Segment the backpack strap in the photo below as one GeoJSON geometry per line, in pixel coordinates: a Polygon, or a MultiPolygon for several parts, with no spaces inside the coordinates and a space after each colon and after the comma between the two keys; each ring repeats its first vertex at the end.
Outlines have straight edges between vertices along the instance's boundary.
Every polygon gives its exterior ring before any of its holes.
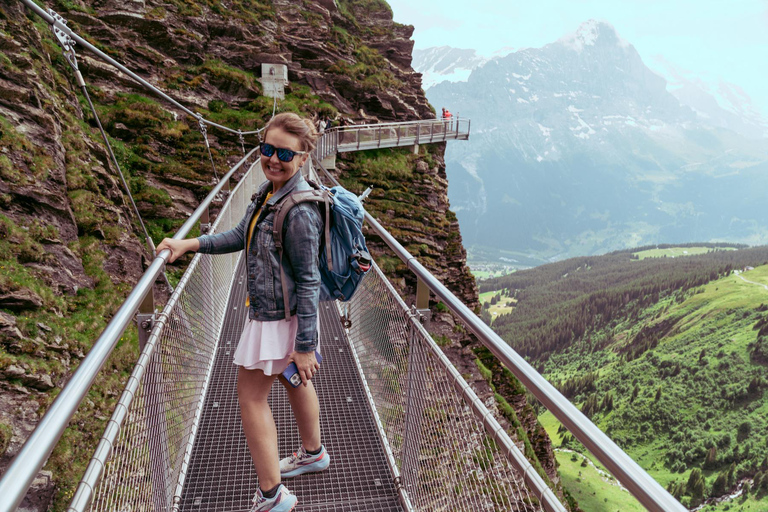
{"type": "Polygon", "coordinates": [[[328,266],[332,271],[330,232],[330,212],[332,203],[331,194],[327,190],[317,189],[310,190],[295,192],[289,195],[275,206],[275,214],[273,222],[273,239],[279,255],[279,263],[281,275],[281,282],[284,302],[285,316],[285,320],[289,320],[291,315],[286,283],[287,279],[282,264],[284,246],[283,248],[282,232],[285,219],[289,211],[295,206],[303,202],[325,203],[325,241],[328,266]]]}

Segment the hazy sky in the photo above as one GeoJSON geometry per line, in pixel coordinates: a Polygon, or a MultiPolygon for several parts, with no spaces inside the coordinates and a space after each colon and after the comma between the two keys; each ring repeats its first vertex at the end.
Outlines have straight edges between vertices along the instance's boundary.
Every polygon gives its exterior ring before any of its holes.
{"type": "Polygon", "coordinates": [[[768,120],[768,0],[539,0],[535,1],[475,0],[387,0],[393,9],[395,21],[415,26],[414,39],[416,48],[447,45],[455,47],[476,49],[481,55],[490,56],[504,48],[540,47],[576,30],[581,23],[590,19],[606,21],[612,24],[622,38],[633,44],[647,65],[655,70],[660,69],[660,57],[681,70],[714,83],[721,79],[741,87],[752,99],[764,118],[768,120]]]}

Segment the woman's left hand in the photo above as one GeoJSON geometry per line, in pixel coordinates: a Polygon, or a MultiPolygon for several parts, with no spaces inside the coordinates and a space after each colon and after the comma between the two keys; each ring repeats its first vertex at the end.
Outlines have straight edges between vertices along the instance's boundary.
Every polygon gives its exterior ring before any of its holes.
{"type": "Polygon", "coordinates": [[[306,386],[311,379],[318,370],[320,366],[316,359],[314,352],[301,353],[294,351],[290,357],[295,363],[304,386],[306,386]]]}

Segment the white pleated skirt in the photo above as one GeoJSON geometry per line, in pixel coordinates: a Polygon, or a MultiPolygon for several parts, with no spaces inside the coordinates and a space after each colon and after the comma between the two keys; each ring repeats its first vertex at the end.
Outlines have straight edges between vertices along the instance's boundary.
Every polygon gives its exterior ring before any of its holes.
{"type": "Polygon", "coordinates": [[[233,357],[233,363],[250,370],[261,369],[265,375],[273,375],[280,374],[289,365],[289,358],[294,349],[294,344],[298,328],[298,319],[294,314],[289,321],[281,320],[264,322],[255,320],[247,319],[236,350],[233,357]]]}

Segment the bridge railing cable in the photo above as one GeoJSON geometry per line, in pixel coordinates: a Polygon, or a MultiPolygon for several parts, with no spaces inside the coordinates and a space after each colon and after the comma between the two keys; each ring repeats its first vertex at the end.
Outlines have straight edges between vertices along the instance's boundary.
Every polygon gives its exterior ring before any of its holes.
{"type": "MultiPolygon", "coordinates": [[[[89,106],[113,165],[117,171],[125,191],[142,230],[150,253],[154,256],[156,252],[155,244],[149,234],[141,214],[135,202],[133,195],[107,135],[104,129],[96,109],[92,101],[86,84],[79,70],[76,53],[73,47],[73,42],[64,34],[59,31],[54,31],[60,45],[64,51],[65,58],[74,72],[77,81],[89,106]]],[[[164,271],[163,278],[169,290],[174,290],[164,271]]]]}
{"type": "MultiPolygon", "coordinates": [[[[155,281],[165,266],[170,250],[164,250],[157,255],[95,343],[87,355],[52,404],[0,480],[0,512],[14,512],[33,480],[49,456],[95,380],[98,373],[107,360],[125,330],[152,291],[155,281]]],[[[213,189],[172,238],[183,240],[201,219],[207,219],[209,206],[214,199],[228,184],[230,179],[248,160],[255,152],[255,148],[235,165],[213,189]]],[[[116,428],[127,411],[124,407],[118,406],[107,430],[116,428]]],[[[239,221],[238,214],[225,213],[217,218],[217,222],[230,223],[239,221]]],[[[99,473],[103,468],[89,467],[88,473],[99,473]]],[[[174,294],[182,293],[184,286],[178,286],[174,294]]],[[[135,388],[128,386],[126,393],[133,394],[135,388]]],[[[98,447],[101,453],[111,443],[98,447]]],[[[242,203],[249,200],[249,196],[240,200],[242,209],[242,203]]],[[[147,319],[147,328],[152,328],[152,322],[147,319]]],[[[160,317],[157,321],[170,321],[165,317],[160,317]]],[[[184,321],[179,320],[174,326],[183,325],[184,321]]],[[[193,336],[196,331],[188,330],[193,336]]]]}

